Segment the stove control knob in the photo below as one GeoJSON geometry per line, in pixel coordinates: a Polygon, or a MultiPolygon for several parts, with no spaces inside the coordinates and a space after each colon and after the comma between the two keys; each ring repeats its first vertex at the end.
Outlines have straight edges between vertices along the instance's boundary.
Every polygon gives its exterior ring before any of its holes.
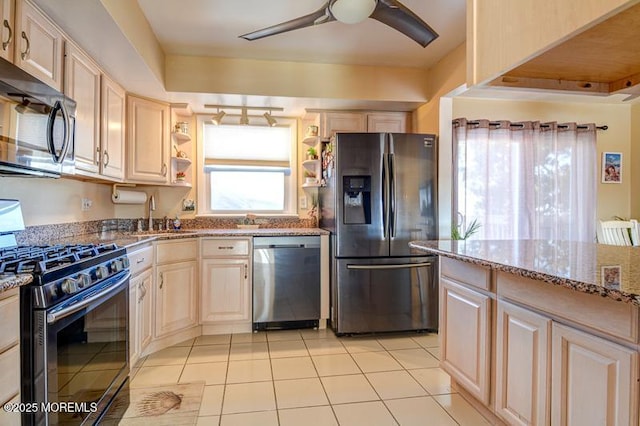
{"type": "Polygon", "coordinates": [[[77,286],[81,289],[90,286],[91,282],[91,278],[89,274],[85,273],[80,273],[78,276],[77,282],[77,286]]]}
{"type": "Polygon", "coordinates": [[[66,294],[72,294],[78,291],[77,285],[75,280],[72,278],[67,278],[62,282],[61,287],[62,291],[66,294]]]}
{"type": "Polygon", "coordinates": [[[97,279],[103,279],[109,276],[109,269],[105,266],[103,265],[101,265],[96,268],[95,273],[97,279]]]}
{"type": "Polygon", "coordinates": [[[129,268],[130,266],[130,262],[128,258],[129,257],[122,257],[121,260],[123,264],[124,268],[129,268]]]}
{"type": "Polygon", "coordinates": [[[123,268],[123,263],[120,259],[116,259],[111,262],[111,270],[114,272],[118,272],[122,270],[123,268]]]}

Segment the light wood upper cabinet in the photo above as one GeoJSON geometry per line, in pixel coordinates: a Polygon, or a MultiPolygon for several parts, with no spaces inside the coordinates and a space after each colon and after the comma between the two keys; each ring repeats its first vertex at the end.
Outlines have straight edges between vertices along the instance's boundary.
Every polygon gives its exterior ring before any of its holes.
{"type": "Polygon", "coordinates": [[[545,317],[503,301],[497,302],[496,360],[496,378],[495,401],[497,414],[510,424],[524,426],[528,425],[539,426],[549,425],[549,410],[548,401],[549,389],[551,320],[545,317]]]}
{"type": "Polygon", "coordinates": [[[403,112],[339,112],[323,112],[320,119],[320,135],[322,139],[329,139],[338,132],[362,132],[377,133],[381,132],[396,133],[407,133],[411,131],[410,124],[410,114],[403,112]]]}
{"type": "Polygon", "coordinates": [[[490,315],[491,299],[485,295],[453,282],[445,277],[441,277],[440,284],[440,333],[442,337],[441,348],[441,367],[447,372],[476,398],[485,404],[489,404],[490,396],[490,365],[491,343],[490,315]]]}
{"type": "Polygon", "coordinates": [[[170,141],[169,105],[167,104],[135,96],[127,96],[127,180],[137,182],[148,183],[165,184],[169,182],[170,141]]]}
{"type": "Polygon", "coordinates": [[[63,34],[47,17],[26,0],[17,0],[14,37],[15,42],[14,55],[14,63],[23,69],[59,91],[62,91],[64,54],[63,49],[63,34]]]}
{"type": "Polygon", "coordinates": [[[638,353],[622,346],[568,327],[553,323],[552,335],[551,424],[560,426],[569,425],[629,425],[638,423],[638,353]]]}
{"type": "Polygon", "coordinates": [[[366,114],[354,112],[329,112],[323,114],[321,118],[321,136],[324,138],[330,138],[337,132],[367,132],[367,127],[366,114]]]}
{"type": "Polygon", "coordinates": [[[124,89],[104,74],[101,77],[101,129],[100,146],[101,152],[100,161],[101,173],[102,175],[115,180],[122,180],[125,176],[125,122],[126,118],[125,111],[126,94],[124,89]]]}
{"type": "Polygon", "coordinates": [[[101,71],[93,61],[71,42],[65,42],[65,53],[64,93],[77,102],[75,126],[75,148],[76,168],[87,172],[96,173],[100,172],[100,83],[101,71]]]}
{"type": "Polygon", "coordinates": [[[405,113],[387,113],[381,112],[379,113],[371,113],[367,114],[367,132],[378,133],[376,132],[399,133],[406,133],[410,132],[409,119],[409,114],[405,113]]]}
{"type": "Polygon", "coordinates": [[[15,30],[14,19],[15,9],[14,4],[14,0],[0,0],[0,57],[12,63],[14,59],[14,42],[15,37],[14,30],[15,30]]]}

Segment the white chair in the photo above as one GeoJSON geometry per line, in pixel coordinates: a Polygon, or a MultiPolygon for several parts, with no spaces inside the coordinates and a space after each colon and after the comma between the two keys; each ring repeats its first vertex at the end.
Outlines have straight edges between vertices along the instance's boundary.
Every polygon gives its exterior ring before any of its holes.
{"type": "Polygon", "coordinates": [[[626,246],[636,246],[640,245],[640,229],[637,220],[632,219],[628,221],[617,220],[611,221],[604,221],[600,220],[597,229],[597,239],[598,243],[611,245],[626,246]]]}

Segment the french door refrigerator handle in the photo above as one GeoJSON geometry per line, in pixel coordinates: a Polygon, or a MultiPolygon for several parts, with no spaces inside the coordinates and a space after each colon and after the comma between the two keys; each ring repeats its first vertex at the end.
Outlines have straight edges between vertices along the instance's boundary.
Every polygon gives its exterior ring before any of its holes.
{"type": "Polygon", "coordinates": [[[390,183],[389,190],[390,194],[389,217],[389,221],[390,237],[396,237],[396,187],[395,170],[394,153],[388,154],[389,168],[390,183]]]}
{"type": "Polygon", "coordinates": [[[382,201],[381,199],[382,207],[382,216],[383,238],[386,240],[389,236],[388,215],[389,193],[388,195],[389,182],[388,184],[389,179],[387,159],[388,154],[383,153],[382,158],[382,176],[381,181],[382,201]]]}

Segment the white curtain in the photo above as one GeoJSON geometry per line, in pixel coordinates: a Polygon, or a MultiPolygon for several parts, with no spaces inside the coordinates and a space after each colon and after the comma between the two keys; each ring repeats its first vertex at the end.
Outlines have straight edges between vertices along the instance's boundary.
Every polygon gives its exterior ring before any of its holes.
{"type": "Polygon", "coordinates": [[[493,122],[486,120],[469,121],[463,118],[454,120],[454,212],[458,212],[454,222],[462,232],[476,219],[481,228],[470,238],[479,239],[536,239],[590,241],[595,240],[597,175],[596,128],[593,124],[524,122],[512,123],[507,121],[493,122]]]}

